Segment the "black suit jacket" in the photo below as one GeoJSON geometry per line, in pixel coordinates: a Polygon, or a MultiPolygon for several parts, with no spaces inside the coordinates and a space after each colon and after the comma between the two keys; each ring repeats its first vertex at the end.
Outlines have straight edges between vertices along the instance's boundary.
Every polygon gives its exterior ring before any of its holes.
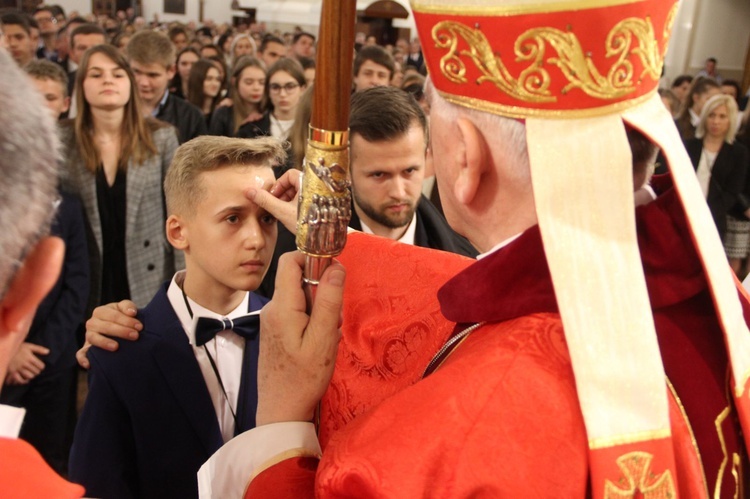
{"type": "MultiPolygon", "coordinates": [[[[416,215],[416,227],[414,245],[422,247],[436,249],[459,254],[473,258],[477,256],[478,252],[467,240],[452,230],[445,219],[428,199],[423,194],[417,206],[416,215]]],[[[362,231],[361,221],[353,208],[349,227],[362,231]]]]}
{"type": "Polygon", "coordinates": [[[79,199],[71,194],[61,192],[61,202],[51,228],[51,234],[59,237],[65,242],[65,255],[60,276],[52,289],[40,305],[35,316],[26,341],[32,343],[42,345],[50,349],[50,353],[42,358],[46,364],[45,373],[75,366],[75,353],[77,349],[76,332],[84,319],[89,295],[89,266],[87,240],[83,207],[79,199]]]}
{"type": "Polygon", "coordinates": [[[164,105],[155,117],[176,127],[178,131],[178,139],[181,144],[201,135],[206,135],[208,132],[205,120],[201,110],[192,104],[174,95],[169,94],[164,105]]]}
{"type": "MultiPolygon", "coordinates": [[[[76,430],[70,461],[70,479],[85,486],[87,496],[108,498],[198,498],[197,473],[200,467],[223,443],[213,404],[192,348],[178,318],[167,297],[168,282],[138,315],[145,328],[137,342],[121,341],[117,352],[109,352],[95,348],[90,349],[89,394],[76,430]]],[[[257,402],[257,378],[258,340],[246,341],[237,411],[240,432],[254,427],[257,402]]],[[[258,310],[267,301],[251,292],[249,310],[258,310]]]]}
{"type": "MultiPolygon", "coordinates": [[[[723,241],[727,228],[726,216],[733,213],[738,216],[750,206],[750,195],[747,191],[748,170],[750,166],[748,162],[748,150],[739,143],[729,144],[725,142],[716,157],[711,174],[708,193],[706,200],[720,235],[723,241]]],[[[697,169],[703,150],[703,144],[702,139],[689,139],[685,144],[689,156],[693,165],[697,169]]]]}
{"type": "MultiPolygon", "coordinates": [[[[417,222],[415,234],[415,245],[423,247],[447,251],[474,258],[479,252],[464,238],[452,230],[444,218],[426,197],[422,196],[416,210],[417,222]]],[[[274,290],[276,270],[280,256],[287,252],[296,250],[295,236],[288,231],[280,222],[278,228],[278,238],[271,264],[262,284],[256,292],[271,299],[274,290]]],[[[352,207],[352,217],[348,226],[361,232],[362,226],[356,212],[352,207]]]]}

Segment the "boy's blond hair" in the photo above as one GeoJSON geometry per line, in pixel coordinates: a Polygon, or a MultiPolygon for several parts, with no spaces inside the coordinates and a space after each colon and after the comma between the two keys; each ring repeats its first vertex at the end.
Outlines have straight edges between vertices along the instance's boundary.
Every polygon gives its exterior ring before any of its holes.
{"type": "Polygon", "coordinates": [[[271,137],[264,137],[252,139],[243,139],[213,136],[200,136],[180,146],[176,151],[164,182],[165,197],[169,215],[178,214],[190,217],[195,211],[194,207],[205,197],[205,190],[198,177],[201,173],[213,171],[227,166],[244,166],[271,167],[283,163],[286,157],[285,149],[280,141],[271,137]]]}
{"type": "Polygon", "coordinates": [[[167,36],[162,33],[147,30],[136,32],[126,46],[126,55],[129,61],[134,61],[140,64],[159,64],[168,69],[176,63],[176,55],[175,48],[167,36]]]}
{"type": "Polygon", "coordinates": [[[60,84],[62,91],[63,98],[68,97],[68,78],[65,72],[61,66],[50,61],[42,59],[30,61],[24,68],[24,71],[31,77],[37,80],[47,80],[54,81],[60,84]]]}

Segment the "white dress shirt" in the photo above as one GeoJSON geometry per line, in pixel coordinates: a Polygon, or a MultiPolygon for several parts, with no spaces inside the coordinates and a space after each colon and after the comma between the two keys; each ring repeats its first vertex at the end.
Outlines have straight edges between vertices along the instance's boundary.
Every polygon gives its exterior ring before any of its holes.
{"type": "Polygon", "coordinates": [[[6,405],[0,405],[0,438],[14,439],[18,438],[25,414],[25,409],[6,405]]]}
{"type": "MultiPolygon", "coordinates": [[[[176,272],[167,292],[168,298],[191,344],[213,403],[224,442],[232,440],[235,430],[235,421],[232,412],[236,413],[241,377],[245,339],[230,330],[220,332],[203,346],[196,346],[195,337],[195,324],[199,317],[209,317],[221,320],[226,318],[233,319],[248,314],[249,292],[233,311],[226,315],[221,315],[203,307],[187,297],[188,302],[193,314],[192,318],[186,305],[182,287],[185,271],[176,272]],[[207,352],[208,351],[213,359],[226,391],[225,397],[216,374],[211,365],[207,352]]],[[[259,310],[250,314],[259,314],[259,310]]]]}
{"type": "Polygon", "coordinates": [[[707,198],[713,166],[718,153],[708,151],[703,149],[696,172],[697,178],[705,199],[707,198]]]}

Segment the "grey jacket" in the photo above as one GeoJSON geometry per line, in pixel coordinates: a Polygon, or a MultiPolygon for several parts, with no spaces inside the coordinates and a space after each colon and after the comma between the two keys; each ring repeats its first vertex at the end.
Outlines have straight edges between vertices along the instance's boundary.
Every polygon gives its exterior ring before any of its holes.
{"type": "MultiPolygon", "coordinates": [[[[135,164],[131,161],[128,165],[126,185],[126,240],[127,272],[131,297],[138,307],[143,307],[152,299],[161,284],[172,277],[175,271],[184,268],[184,254],[173,249],[166,239],[165,230],[166,211],[163,190],[163,182],[167,169],[178,146],[178,141],[175,129],[170,126],[154,130],[153,140],[159,153],[140,164],[135,164]]],[[[77,148],[72,123],[62,124],[61,139],[63,147],[63,163],[61,171],[61,184],[67,190],[80,196],[86,212],[91,270],[91,287],[90,310],[100,302],[102,266],[102,231],[98,207],[95,175],[87,170],[77,148]]]]}

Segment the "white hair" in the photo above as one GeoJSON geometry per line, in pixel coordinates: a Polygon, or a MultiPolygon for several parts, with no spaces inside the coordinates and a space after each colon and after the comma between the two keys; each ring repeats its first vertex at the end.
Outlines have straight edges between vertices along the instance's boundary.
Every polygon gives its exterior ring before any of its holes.
{"type": "Polygon", "coordinates": [[[466,107],[449,102],[440,95],[428,77],[425,84],[425,92],[432,112],[439,114],[447,121],[454,122],[460,117],[464,117],[468,119],[491,141],[490,145],[495,153],[506,160],[506,164],[513,166],[506,173],[511,175],[517,180],[526,181],[530,180],[530,171],[525,127],[521,122],[495,114],[466,107]]]}
{"type": "Polygon", "coordinates": [[[0,110],[0,201],[0,299],[4,295],[12,279],[28,252],[47,231],[54,212],[53,205],[57,195],[59,144],[55,124],[34,85],[10,57],[6,51],[0,50],[0,110]]]}

